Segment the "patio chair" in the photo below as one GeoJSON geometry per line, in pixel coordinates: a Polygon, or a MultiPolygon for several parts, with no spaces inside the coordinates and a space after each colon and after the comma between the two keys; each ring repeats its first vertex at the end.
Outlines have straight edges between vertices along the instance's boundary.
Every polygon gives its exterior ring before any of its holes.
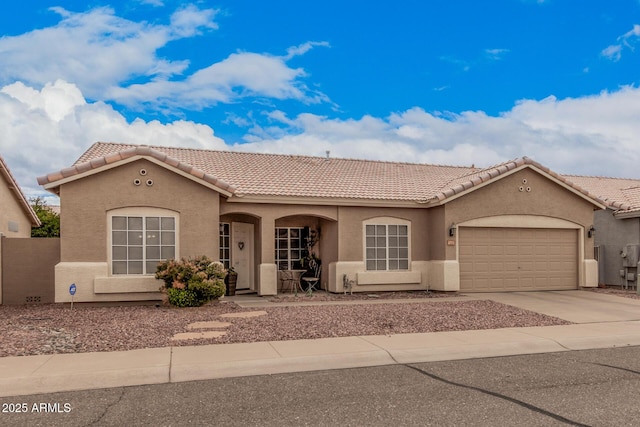
{"type": "Polygon", "coordinates": [[[313,275],[301,278],[306,284],[306,292],[311,293],[315,290],[320,281],[320,277],[321,269],[320,263],[314,260],[310,260],[310,269],[313,275]]]}

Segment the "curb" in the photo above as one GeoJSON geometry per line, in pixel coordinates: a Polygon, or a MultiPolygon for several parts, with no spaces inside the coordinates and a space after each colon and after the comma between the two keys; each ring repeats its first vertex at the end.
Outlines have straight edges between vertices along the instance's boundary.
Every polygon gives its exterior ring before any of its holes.
{"type": "Polygon", "coordinates": [[[640,346],[640,321],[617,322],[505,329],[330,338],[323,339],[155,348],[113,352],[65,354],[0,358],[0,397],[117,387],[169,383],[235,377],[289,373],[440,361],[508,356],[630,346],[640,346]]]}

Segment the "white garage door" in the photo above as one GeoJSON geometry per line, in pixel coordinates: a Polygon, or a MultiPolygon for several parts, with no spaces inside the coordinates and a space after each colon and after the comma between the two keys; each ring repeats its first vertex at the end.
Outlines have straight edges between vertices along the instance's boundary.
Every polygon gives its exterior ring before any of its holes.
{"type": "Polygon", "coordinates": [[[472,227],[459,227],[459,234],[460,289],[464,291],[482,292],[537,290],[557,290],[576,289],[578,284],[578,239],[577,230],[569,229],[488,228],[472,227]]]}

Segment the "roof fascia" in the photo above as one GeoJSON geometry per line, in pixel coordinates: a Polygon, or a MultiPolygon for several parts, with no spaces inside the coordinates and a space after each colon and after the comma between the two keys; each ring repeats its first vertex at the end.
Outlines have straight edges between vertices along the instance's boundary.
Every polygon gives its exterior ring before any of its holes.
{"type": "Polygon", "coordinates": [[[541,175],[554,182],[567,190],[592,204],[600,209],[605,209],[608,207],[597,200],[586,195],[534,165],[527,163],[510,170],[501,174],[478,185],[473,186],[463,191],[445,199],[429,204],[432,206],[437,206],[442,205],[493,183],[501,179],[505,178],[526,168],[530,168],[541,175]]]}
{"type": "Polygon", "coordinates": [[[21,189],[13,177],[3,159],[0,156],[0,170],[7,184],[10,191],[12,192],[24,211],[30,219],[33,226],[38,227],[42,224],[37,215],[29,203],[21,189]]]}
{"type": "Polygon", "coordinates": [[[143,159],[173,172],[199,184],[211,189],[227,197],[229,197],[233,194],[228,191],[202,180],[195,176],[172,166],[152,156],[140,155],[134,155],[134,156],[111,163],[70,176],[44,185],[45,189],[52,192],[61,185],[81,179],[130,163],[143,159]]]}
{"type": "Polygon", "coordinates": [[[635,210],[633,211],[617,211],[613,213],[613,216],[618,219],[629,219],[636,218],[640,217],[640,210],[635,210]]]}
{"type": "Polygon", "coordinates": [[[240,195],[236,193],[226,201],[229,203],[244,203],[267,204],[313,205],[330,206],[376,207],[418,208],[427,208],[431,206],[415,201],[382,200],[374,199],[359,199],[323,198],[287,196],[267,196],[245,195],[240,195]]]}

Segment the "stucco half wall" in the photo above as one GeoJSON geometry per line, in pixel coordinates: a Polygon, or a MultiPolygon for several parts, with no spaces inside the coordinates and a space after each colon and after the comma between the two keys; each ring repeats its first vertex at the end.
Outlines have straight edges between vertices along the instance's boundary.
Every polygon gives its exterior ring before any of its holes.
{"type": "Polygon", "coordinates": [[[161,281],[157,280],[152,276],[140,276],[112,277],[108,276],[109,267],[107,262],[61,262],[55,266],[55,303],[62,303],[71,302],[72,298],[69,289],[72,284],[76,284],[76,293],[73,297],[74,302],[104,302],[127,301],[150,301],[161,300],[162,296],[159,290],[162,285],[161,281]]]}

